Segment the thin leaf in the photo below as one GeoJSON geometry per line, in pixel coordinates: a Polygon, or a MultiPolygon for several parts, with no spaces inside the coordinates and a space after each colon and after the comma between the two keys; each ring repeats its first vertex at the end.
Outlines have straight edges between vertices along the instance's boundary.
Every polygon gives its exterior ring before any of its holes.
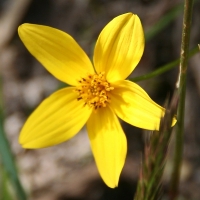
{"type": "MultiPolygon", "coordinates": [[[[164,73],[178,66],[180,62],[180,59],[177,59],[167,64],[160,67],[154,71],[141,76],[136,77],[128,79],[131,81],[136,82],[137,82],[149,79],[155,77],[164,73]]],[[[200,48],[196,47],[192,49],[189,54],[189,58],[190,58],[196,54],[199,50],[199,49],[200,48]]]]}
{"type": "Polygon", "coordinates": [[[3,124],[3,108],[1,84],[1,79],[0,82],[0,155],[4,170],[7,173],[10,180],[17,195],[18,199],[19,200],[26,200],[27,198],[24,190],[20,182],[18,175],[17,169],[16,167],[14,158],[8,141],[6,135],[4,131],[3,124]]]}

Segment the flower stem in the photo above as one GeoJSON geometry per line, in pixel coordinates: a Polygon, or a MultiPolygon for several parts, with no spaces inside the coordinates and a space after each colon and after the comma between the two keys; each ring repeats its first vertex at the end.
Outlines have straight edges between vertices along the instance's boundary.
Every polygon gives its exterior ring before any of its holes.
{"type": "Polygon", "coordinates": [[[192,15],[193,0],[185,0],[184,7],[183,25],[182,36],[181,50],[180,57],[180,68],[178,80],[176,86],[178,88],[179,96],[179,101],[177,117],[176,135],[175,148],[174,163],[171,180],[170,189],[170,194],[171,200],[175,200],[177,198],[178,194],[179,183],[181,167],[183,154],[183,148],[184,124],[185,102],[186,88],[187,66],[189,55],[189,49],[190,31],[192,15]]]}

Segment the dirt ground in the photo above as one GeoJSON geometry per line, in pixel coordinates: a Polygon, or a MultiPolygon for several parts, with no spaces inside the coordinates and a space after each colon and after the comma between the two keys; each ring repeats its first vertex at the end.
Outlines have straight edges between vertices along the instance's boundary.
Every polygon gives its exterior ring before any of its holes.
{"type": "MultiPolygon", "coordinates": [[[[19,132],[26,119],[41,101],[63,85],[44,69],[29,53],[20,40],[17,33],[17,27],[21,24],[26,22],[51,26],[62,30],[73,36],[90,57],[92,57],[93,48],[100,31],[111,19],[120,14],[128,12],[133,12],[139,16],[146,32],[174,7],[184,1],[176,0],[172,1],[166,0],[79,0],[11,0],[0,0],[0,68],[3,87],[4,111],[6,116],[5,123],[5,129],[14,154],[16,158],[21,180],[31,200],[128,200],[132,200],[136,188],[144,143],[144,135],[146,131],[136,128],[122,122],[128,141],[128,153],[125,166],[121,176],[118,189],[110,189],[104,184],[99,175],[91,152],[87,133],[85,127],[71,140],[54,147],[37,150],[24,150],[18,143],[19,132]]],[[[181,179],[180,194],[182,200],[200,200],[200,125],[199,121],[200,117],[200,53],[190,59],[187,80],[186,108],[185,119],[185,135],[183,167],[181,179]]],[[[145,51],[141,61],[131,76],[135,77],[152,71],[165,64],[179,57],[180,50],[182,23],[182,11],[163,30],[145,44],[145,51]]],[[[148,80],[139,83],[157,103],[163,105],[167,96],[173,93],[178,73],[178,67],[158,77],[148,80]]],[[[194,8],[190,47],[196,47],[200,42],[200,0],[195,3],[194,8]]],[[[172,140],[166,172],[164,178],[164,188],[167,190],[170,173],[174,145],[172,140]]]]}

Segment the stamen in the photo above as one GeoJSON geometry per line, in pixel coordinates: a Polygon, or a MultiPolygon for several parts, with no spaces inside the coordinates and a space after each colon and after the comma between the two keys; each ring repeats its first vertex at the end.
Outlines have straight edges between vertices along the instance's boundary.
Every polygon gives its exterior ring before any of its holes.
{"type": "Polygon", "coordinates": [[[110,85],[109,81],[108,83],[105,77],[105,73],[102,72],[102,73],[91,75],[85,78],[85,77],[80,80],[79,83],[80,83],[75,90],[77,93],[78,91],[78,96],[77,100],[82,100],[86,103],[83,105],[87,105],[95,109],[95,110],[102,107],[106,107],[106,106],[110,101],[110,99],[109,92],[115,88],[111,86],[110,85]]]}

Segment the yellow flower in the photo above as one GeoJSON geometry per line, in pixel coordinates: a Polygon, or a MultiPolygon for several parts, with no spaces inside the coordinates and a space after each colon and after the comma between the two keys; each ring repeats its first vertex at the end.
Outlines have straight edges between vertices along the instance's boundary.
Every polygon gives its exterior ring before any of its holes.
{"type": "Polygon", "coordinates": [[[127,150],[127,144],[125,135],[121,127],[118,117],[130,124],[137,127],[150,130],[159,129],[160,117],[164,115],[165,109],[154,102],[140,86],[132,82],[125,80],[135,68],[141,58],[144,48],[144,34],[140,20],[137,15],[131,13],[127,13],[114,18],[102,31],[98,39],[94,50],[93,65],[85,53],[70,35],[59,30],[45,26],[29,24],[24,24],[19,27],[19,35],[24,44],[33,56],[51,73],[59,80],[71,85],[54,93],[40,104],[28,119],[22,129],[19,140],[20,144],[25,148],[42,148],[58,144],[67,140],[76,135],[85,124],[86,124],[92,150],[99,172],[102,178],[107,185],[112,188],[116,187],[125,161],[127,150]]]}

